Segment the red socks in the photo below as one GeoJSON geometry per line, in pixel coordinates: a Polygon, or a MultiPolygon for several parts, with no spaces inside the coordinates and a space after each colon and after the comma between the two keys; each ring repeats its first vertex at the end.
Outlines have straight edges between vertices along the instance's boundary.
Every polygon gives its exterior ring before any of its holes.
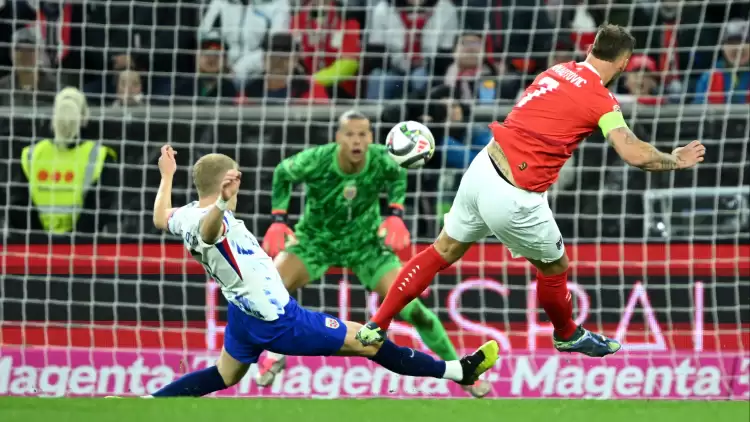
{"type": "MultiPolygon", "coordinates": [[[[407,305],[416,298],[431,284],[432,280],[437,273],[450,265],[434,248],[430,246],[407,262],[399,273],[394,283],[389,290],[382,304],[371,320],[384,330],[388,328],[393,318],[407,305]]],[[[567,272],[552,276],[546,276],[537,272],[537,298],[539,305],[543,308],[553,324],[556,338],[563,340],[569,339],[576,332],[577,326],[572,317],[572,301],[567,286],[567,272]]]]}
{"type": "Polygon", "coordinates": [[[421,294],[431,283],[435,275],[441,270],[451,265],[436,251],[434,247],[430,246],[415,256],[403,266],[394,283],[390,288],[383,302],[371,320],[384,330],[388,328],[393,318],[407,305],[421,294]]]}
{"type": "Polygon", "coordinates": [[[537,271],[537,299],[539,304],[545,311],[554,326],[554,331],[555,337],[559,340],[567,340],[575,333],[577,326],[572,317],[572,313],[573,309],[571,297],[567,287],[567,271],[561,274],[550,276],[546,276],[537,271]]]}

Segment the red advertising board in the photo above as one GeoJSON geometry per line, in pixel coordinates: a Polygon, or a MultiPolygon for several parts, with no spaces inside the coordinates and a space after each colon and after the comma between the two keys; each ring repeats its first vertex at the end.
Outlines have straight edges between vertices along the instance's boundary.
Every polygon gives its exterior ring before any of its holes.
{"type": "MultiPolygon", "coordinates": [[[[619,335],[627,343],[639,345],[632,350],[745,351],[750,347],[750,321],[745,320],[750,299],[750,245],[705,245],[609,244],[567,246],[571,258],[570,285],[577,302],[577,314],[588,327],[619,335]],[[602,287],[619,294],[613,299],[596,291],[602,287]]],[[[469,349],[487,338],[497,338],[509,351],[549,349],[549,327],[537,309],[534,298],[534,271],[525,261],[510,258],[505,248],[495,243],[474,247],[463,260],[441,275],[441,291],[435,293],[431,305],[442,310],[441,317],[457,345],[469,349]],[[467,313],[466,308],[484,309],[495,317],[467,313]],[[480,304],[472,294],[478,291],[485,297],[480,304]]],[[[118,295],[116,305],[136,308],[137,319],[126,319],[116,311],[113,318],[94,318],[85,321],[55,316],[44,306],[40,312],[19,311],[17,316],[4,314],[1,335],[3,344],[75,346],[83,347],[213,349],[221,345],[221,315],[213,310],[223,299],[208,286],[198,302],[188,300],[178,306],[207,309],[197,318],[170,320],[148,310],[168,308],[147,295],[118,295]]],[[[5,278],[5,300],[20,303],[33,292],[18,292],[14,299],[10,283],[56,277],[87,291],[90,284],[115,284],[127,278],[157,282],[171,277],[188,278],[195,285],[202,285],[203,268],[191,259],[180,244],[129,245],[14,245],[0,251],[0,262],[5,278]]],[[[352,277],[334,268],[325,281],[334,280],[335,295],[320,300],[306,296],[303,304],[357,320],[364,318],[365,314],[350,312],[350,308],[371,309],[377,306],[377,298],[368,297],[366,303],[352,306],[361,291],[352,277]]],[[[421,344],[409,327],[398,325],[392,330],[400,341],[421,344]]],[[[51,300],[76,306],[75,298],[38,296],[40,300],[51,300]]],[[[91,306],[108,306],[99,299],[91,298],[91,306]]],[[[413,250],[420,250],[427,245],[418,245],[413,250]]]]}

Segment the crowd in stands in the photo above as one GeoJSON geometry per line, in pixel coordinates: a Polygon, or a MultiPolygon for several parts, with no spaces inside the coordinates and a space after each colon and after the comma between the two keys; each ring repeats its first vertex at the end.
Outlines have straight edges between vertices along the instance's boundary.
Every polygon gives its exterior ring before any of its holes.
{"type": "Polygon", "coordinates": [[[452,86],[452,96],[461,101],[484,103],[514,99],[536,73],[551,64],[583,58],[597,26],[606,21],[632,26],[639,45],[625,79],[615,90],[647,104],[688,101],[746,103],[750,54],[748,22],[750,7],[742,2],[716,2],[710,7],[682,5],[678,22],[671,2],[615,2],[554,0],[535,12],[533,0],[498,1],[478,0],[306,0],[299,4],[284,0],[212,0],[136,2],[124,0],[68,2],[15,0],[0,2],[0,63],[3,75],[15,75],[2,81],[3,101],[18,104],[31,103],[31,84],[40,94],[65,86],[76,86],[84,92],[92,105],[203,102],[209,99],[241,104],[255,104],[260,99],[308,98],[317,101],[358,98],[373,100],[426,96],[441,85],[452,86]]]}
{"type": "MultiPolygon", "coordinates": [[[[671,103],[750,104],[750,4],[743,2],[669,2],[641,0],[587,0],[301,0],[187,0],[131,1],[0,0],[0,107],[29,107],[51,105],[59,91],[72,86],[84,94],[87,107],[123,108],[151,105],[224,105],[242,107],[264,104],[323,104],[352,101],[360,103],[390,100],[379,119],[385,123],[409,119],[428,122],[440,143],[439,156],[433,165],[457,169],[465,168],[490,137],[484,121],[474,125],[473,107],[513,102],[538,72],[553,64],[583,59],[599,25],[609,22],[631,27],[638,45],[625,74],[612,88],[621,103],[632,102],[650,106],[671,103]]],[[[105,152],[105,161],[115,157],[105,152]]]]}

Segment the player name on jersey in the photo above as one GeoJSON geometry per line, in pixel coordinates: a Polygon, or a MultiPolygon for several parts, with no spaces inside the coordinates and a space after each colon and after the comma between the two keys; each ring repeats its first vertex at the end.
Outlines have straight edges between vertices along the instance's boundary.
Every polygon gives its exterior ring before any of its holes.
{"type": "Polygon", "coordinates": [[[568,68],[564,64],[559,64],[552,67],[551,70],[563,78],[563,80],[571,83],[580,89],[588,81],[576,72],[568,68]]]}

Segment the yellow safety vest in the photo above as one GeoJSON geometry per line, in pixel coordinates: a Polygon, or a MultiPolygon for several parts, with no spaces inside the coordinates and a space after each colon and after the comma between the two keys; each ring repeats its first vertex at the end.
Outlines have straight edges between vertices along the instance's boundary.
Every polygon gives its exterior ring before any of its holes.
{"type": "Polygon", "coordinates": [[[46,231],[59,234],[71,232],[76,225],[80,212],[83,207],[85,195],[91,186],[99,180],[107,154],[117,155],[110,148],[101,146],[92,141],[86,141],[68,149],[58,147],[50,139],[45,139],[22,150],[22,167],[28,181],[29,190],[32,201],[38,212],[42,225],[46,231]]]}

